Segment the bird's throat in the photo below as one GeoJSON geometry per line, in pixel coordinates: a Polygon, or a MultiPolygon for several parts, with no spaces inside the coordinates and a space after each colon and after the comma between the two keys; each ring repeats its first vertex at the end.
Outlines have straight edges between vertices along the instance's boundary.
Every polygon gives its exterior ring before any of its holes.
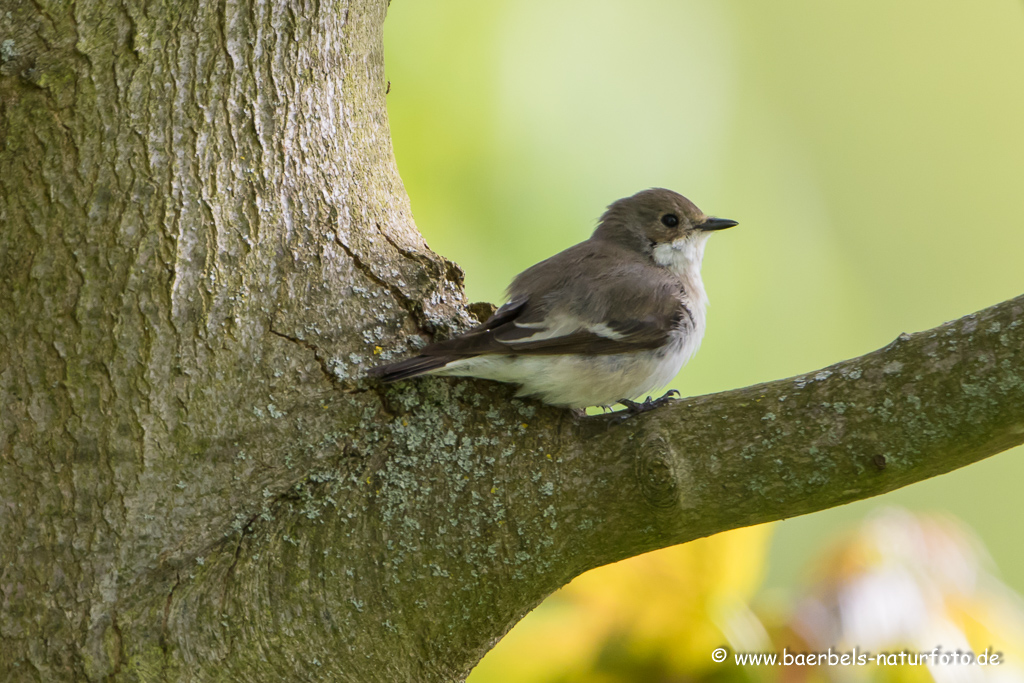
{"type": "Polygon", "coordinates": [[[698,233],[680,238],[674,241],[656,245],[653,252],[654,261],[660,266],[667,268],[681,278],[692,276],[699,278],[700,270],[708,233],[698,233]]]}

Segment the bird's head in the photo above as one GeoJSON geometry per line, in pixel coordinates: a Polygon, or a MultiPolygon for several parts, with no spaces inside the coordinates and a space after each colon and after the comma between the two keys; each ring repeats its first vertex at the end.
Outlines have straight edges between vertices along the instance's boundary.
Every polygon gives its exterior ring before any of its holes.
{"type": "Polygon", "coordinates": [[[709,217],[685,197],[668,189],[652,188],[620,200],[609,206],[601,218],[592,239],[607,240],[648,255],[660,265],[675,268],[678,261],[697,259],[698,267],[703,251],[704,243],[711,232],[738,225],[736,221],[709,217]]]}

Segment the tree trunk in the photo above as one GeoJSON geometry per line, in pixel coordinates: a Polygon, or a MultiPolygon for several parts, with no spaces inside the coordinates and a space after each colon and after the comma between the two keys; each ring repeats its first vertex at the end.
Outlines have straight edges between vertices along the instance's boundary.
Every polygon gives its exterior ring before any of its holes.
{"type": "Polygon", "coordinates": [[[392,155],[386,117],[381,36],[385,0],[116,4],[93,0],[10,0],[0,19],[0,402],[0,677],[4,680],[236,680],[443,681],[460,679],[513,623],[554,589],[589,567],[729,528],[805,512],[879,493],[965,464],[1024,441],[1021,298],[811,376],[690,401],[626,423],[574,420],[568,413],[512,398],[511,388],[481,381],[426,379],[384,389],[361,378],[366,367],[469,324],[458,268],[430,252],[415,229],[392,155]]]}

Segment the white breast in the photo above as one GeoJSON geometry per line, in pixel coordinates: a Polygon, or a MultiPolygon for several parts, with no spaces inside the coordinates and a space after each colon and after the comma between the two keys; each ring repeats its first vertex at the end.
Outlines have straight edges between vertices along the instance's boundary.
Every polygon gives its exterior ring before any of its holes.
{"type": "Polygon", "coordinates": [[[470,376],[520,384],[519,396],[532,396],[553,405],[577,408],[612,405],[622,399],[633,399],[668,384],[698,349],[703,335],[703,311],[693,307],[694,324],[687,318],[663,348],[626,354],[596,355],[480,356],[451,363],[435,374],[470,376]]]}

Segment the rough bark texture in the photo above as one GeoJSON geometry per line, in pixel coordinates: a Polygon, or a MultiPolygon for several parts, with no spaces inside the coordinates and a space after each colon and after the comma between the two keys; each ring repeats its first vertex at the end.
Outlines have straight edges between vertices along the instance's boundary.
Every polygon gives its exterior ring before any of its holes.
{"type": "Polygon", "coordinates": [[[629,422],[576,421],[567,413],[512,399],[510,388],[476,381],[425,379],[384,389],[361,380],[365,367],[468,324],[457,267],[429,252],[414,226],[391,153],[385,110],[381,33],[385,0],[112,4],[98,0],[12,0],[0,14],[0,470],[0,680],[275,680],[419,681],[459,679],[512,624],[551,591],[590,567],[733,527],[799,514],[880,493],[958,467],[1024,441],[1024,299],[1020,298],[812,375],[685,402],[629,422]]]}

